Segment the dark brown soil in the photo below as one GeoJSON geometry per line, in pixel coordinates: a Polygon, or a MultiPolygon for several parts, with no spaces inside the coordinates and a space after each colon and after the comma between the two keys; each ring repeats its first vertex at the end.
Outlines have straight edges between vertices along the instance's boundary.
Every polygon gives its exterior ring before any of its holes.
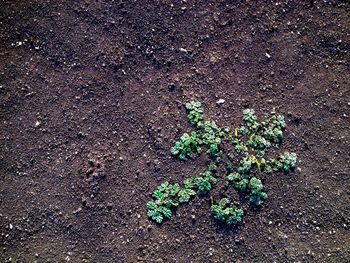
{"type": "Polygon", "coordinates": [[[350,262],[350,131],[350,3],[346,1],[289,1],[256,3],[259,1],[83,1],[13,1],[0,0],[0,142],[0,262],[291,262],[350,262]],[[229,229],[215,222],[209,213],[210,197],[198,198],[178,208],[172,219],[159,226],[147,218],[145,205],[155,187],[165,180],[177,182],[204,169],[203,158],[183,162],[171,156],[170,149],[176,139],[189,128],[183,104],[193,98],[204,102],[207,115],[223,126],[237,127],[244,107],[254,107],[260,117],[274,109],[286,116],[288,127],[283,147],[298,153],[298,170],[288,175],[275,174],[265,181],[270,198],[260,211],[248,210],[242,225],[229,229]],[[220,106],[215,105],[219,98],[227,100],[220,106]]]}

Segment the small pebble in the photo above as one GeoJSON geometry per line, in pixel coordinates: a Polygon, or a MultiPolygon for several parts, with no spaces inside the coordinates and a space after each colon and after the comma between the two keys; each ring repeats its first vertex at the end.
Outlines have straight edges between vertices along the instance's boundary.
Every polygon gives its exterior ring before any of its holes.
{"type": "Polygon", "coordinates": [[[216,103],[219,105],[224,103],[226,101],[223,99],[219,99],[216,103]]]}

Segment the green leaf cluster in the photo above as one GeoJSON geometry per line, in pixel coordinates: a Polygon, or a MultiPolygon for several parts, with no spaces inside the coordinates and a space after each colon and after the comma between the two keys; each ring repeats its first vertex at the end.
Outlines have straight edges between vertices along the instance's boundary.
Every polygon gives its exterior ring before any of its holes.
{"type": "Polygon", "coordinates": [[[204,119],[204,113],[203,108],[201,103],[197,101],[192,101],[186,104],[186,108],[188,111],[188,118],[191,124],[193,124],[195,128],[189,136],[187,133],[183,134],[179,141],[178,140],[172,148],[170,152],[174,155],[178,155],[181,160],[185,159],[186,157],[190,157],[195,153],[200,153],[202,149],[200,148],[204,145],[207,149],[207,153],[211,156],[218,157],[220,151],[220,147],[223,138],[229,134],[229,129],[223,129],[217,126],[217,124],[213,121],[204,119]]]}
{"type": "Polygon", "coordinates": [[[271,145],[271,144],[268,140],[261,136],[256,134],[254,134],[250,136],[250,137],[247,141],[247,146],[248,146],[254,149],[263,150],[270,147],[271,145]]]}
{"type": "Polygon", "coordinates": [[[209,171],[204,172],[202,177],[197,177],[195,181],[197,188],[197,192],[199,195],[203,195],[210,191],[211,190],[213,185],[217,183],[217,179],[213,176],[212,172],[208,170],[209,171]]]}
{"type": "Polygon", "coordinates": [[[178,194],[179,200],[180,203],[184,203],[189,201],[192,196],[196,195],[195,187],[196,189],[195,181],[195,177],[194,177],[184,180],[184,188],[180,190],[178,194]]]}
{"type": "Polygon", "coordinates": [[[147,203],[148,212],[148,216],[158,223],[162,223],[164,218],[170,218],[172,215],[171,207],[176,207],[180,204],[177,199],[177,196],[180,190],[180,187],[178,183],[172,184],[168,182],[164,182],[159,186],[157,188],[154,192],[152,196],[153,196],[154,200],[147,203]]]}
{"type": "Polygon", "coordinates": [[[206,145],[208,149],[207,152],[210,156],[216,156],[219,152],[219,147],[222,142],[222,138],[226,137],[229,133],[229,129],[222,129],[218,127],[214,121],[205,121],[202,130],[201,135],[202,143],[206,145]]]}
{"type": "Polygon", "coordinates": [[[261,205],[267,198],[267,194],[263,190],[263,182],[252,174],[256,173],[260,176],[282,170],[287,172],[295,167],[297,158],[296,154],[286,152],[277,158],[266,161],[264,157],[268,149],[272,146],[278,147],[283,137],[283,129],[287,126],[283,116],[274,114],[263,121],[259,123],[257,118],[253,109],[247,109],[243,111],[243,125],[235,130],[234,137],[232,141],[236,153],[236,157],[239,161],[237,169],[231,169],[227,177],[228,182],[232,184],[234,188],[241,192],[245,192],[250,194],[250,202],[256,205],[261,205]]]}
{"type": "Polygon", "coordinates": [[[234,146],[236,153],[240,154],[243,156],[245,156],[252,153],[258,157],[262,157],[265,155],[265,151],[272,146],[278,147],[283,137],[283,130],[286,126],[286,124],[283,116],[274,114],[267,118],[263,122],[259,123],[253,109],[245,109],[243,112],[243,125],[235,130],[235,135],[232,142],[234,146]]]}
{"type": "Polygon", "coordinates": [[[247,190],[247,188],[249,181],[248,177],[240,174],[236,172],[234,173],[230,173],[227,177],[228,181],[232,183],[233,183],[234,187],[241,192],[243,192],[247,190]]]}
{"type": "Polygon", "coordinates": [[[202,142],[197,132],[196,131],[192,131],[190,135],[186,133],[185,133],[181,136],[180,140],[176,142],[174,146],[172,147],[171,152],[174,155],[178,155],[181,160],[183,160],[187,157],[192,157],[192,155],[196,153],[200,153],[201,151],[200,145],[202,142]]]}
{"type": "MultiPolygon", "coordinates": [[[[288,172],[296,167],[297,157],[295,153],[285,152],[275,159],[265,159],[265,155],[271,147],[279,148],[283,137],[283,130],[287,126],[283,116],[274,114],[259,122],[254,110],[246,108],[243,112],[242,123],[240,127],[236,128],[232,134],[228,128],[219,128],[214,121],[205,119],[202,104],[197,101],[190,101],[186,106],[189,121],[194,127],[193,132],[183,134],[171,149],[171,153],[183,160],[196,154],[204,151],[212,162],[201,176],[193,176],[184,180],[182,184],[171,184],[167,182],[160,185],[153,194],[153,201],[147,203],[149,217],[159,223],[172,216],[172,210],[180,204],[187,203],[195,196],[199,196],[209,193],[214,186],[226,189],[231,185],[241,194],[247,195],[251,204],[259,206],[267,200],[268,196],[261,180],[270,173],[281,171],[288,172]],[[225,138],[231,138],[234,151],[223,148],[223,142],[225,138]],[[218,170],[226,174],[222,178],[216,174],[218,170]],[[229,161],[222,165],[222,160],[229,161]]],[[[228,224],[235,224],[242,221],[243,215],[243,210],[231,204],[228,198],[224,198],[211,206],[211,211],[215,218],[228,224]]]]}
{"type": "Polygon", "coordinates": [[[243,143],[237,138],[236,137],[233,141],[234,148],[235,150],[238,154],[242,154],[244,155],[248,154],[248,149],[247,145],[243,143]]]}
{"type": "Polygon", "coordinates": [[[241,174],[246,174],[250,172],[254,165],[256,161],[256,158],[253,156],[247,156],[242,158],[239,164],[238,173],[241,174]]]}
{"type": "Polygon", "coordinates": [[[282,171],[287,172],[295,168],[296,166],[297,157],[296,153],[291,153],[286,151],[278,157],[277,160],[272,159],[270,162],[271,163],[273,168],[275,171],[279,171],[284,170],[282,171]]]}
{"type": "Polygon", "coordinates": [[[213,204],[211,207],[212,214],[213,214],[215,219],[222,221],[228,224],[229,225],[236,224],[239,222],[241,222],[243,217],[244,213],[243,209],[239,208],[238,208],[232,204],[230,202],[228,198],[222,198],[219,202],[218,204],[213,204]]]}
{"type": "Polygon", "coordinates": [[[217,169],[217,167],[215,164],[211,163],[206,171],[199,177],[194,176],[183,181],[183,186],[181,186],[177,183],[173,184],[166,182],[162,183],[153,193],[152,196],[154,200],[147,203],[148,212],[148,216],[152,219],[158,223],[162,222],[164,218],[169,218],[173,215],[171,209],[178,207],[182,203],[187,203],[193,196],[197,195],[203,195],[209,192],[217,181],[217,179],[213,176],[217,169]]]}
{"type": "Polygon", "coordinates": [[[259,129],[260,125],[257,121],[257,115],[256,117],[254,109],[245,109],[243,112],[243,120],[246,124],[248,128],[251,132],[255,132],[259,129]]]}
{"type": "Polygon", "coordinates": [[[252,177],[249,182],[250,200],[250,202],[258,206],[261,205],[262,202],[267,199],[268,196],[266,192],[263,191],[263,185],[261,180],[255,177],[252,177]]]}
{"type": "Polygon", "coordinates": [[[196,127],[200,126],[202,121],[204,120],[204,110],[202,106],[201,102],[197,101],[192,101],[188,103],[186,103],[186,108],[188,111],[188,118],[191,124],[192,124],[196,127]]]}
{"type": "Polygon", "coordinates": [[[271,117],[265,120],[262,124],[264,128],[263,129],[263,135],[264,137],[272,142],[279,144],[283,138],[283,133],[282,129],[286,127],[286,122],[285,124],[284,116],[280,115],[272,115],[271,117]]]}
{"type": "Polygon", "coordinates": [[[250,195],[250,202],[256,205],[261,205],[262,201],[263,201],[267,199],[267,194],[263,190],[263,185],[261,180],[255,177],[249,178],[248,176],[242,175],[238,173],[232,173],[227,176],[228,181],[231,182],[236,189],[241,192],[248,192],[250,195]]]}

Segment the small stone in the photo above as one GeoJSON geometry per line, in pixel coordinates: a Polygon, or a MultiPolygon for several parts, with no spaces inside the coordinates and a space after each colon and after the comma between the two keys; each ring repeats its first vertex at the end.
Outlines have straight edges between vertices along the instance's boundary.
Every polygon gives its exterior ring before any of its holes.
{"type": "Polygon", "coordinates": [[[86,175],[90,175],[93,174],[94,170],[94,169],[90,167],[90,169],[89,167],[86,171],[86,175]]]}
{"type": "Polygon", "coordinates": [[[219,99],[216,103],[219,105],[224,103],[226,101],[223,99],[219,99]]]}
{"type": "Polygon", "coordinates": [[[42,123],[38,120],[37,120],[34,125],[35,127],[39,127],[41,124],[42,123]]]}

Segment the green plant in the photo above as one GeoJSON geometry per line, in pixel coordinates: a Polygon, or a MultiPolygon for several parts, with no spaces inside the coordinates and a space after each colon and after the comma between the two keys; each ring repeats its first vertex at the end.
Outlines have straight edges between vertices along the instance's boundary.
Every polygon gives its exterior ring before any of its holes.
{"type": "Polygon", "coordinates": [[[297,157],[295,153],[290,153],[286,151],[277,158],[277,160],[272,159],[270,162],[272,165],[275,171],[279,171],[282,170],[286,172],[287,172],[295,168],[296,166],[297,157]]]}
{"type": "Polygon", "coordinates": [[[261,205],[262,201],[266,200],[268,196],[267,196],[266,192],[263,191],[263,185],[261,180],[255,177],[252,177],[249,182],[250,198],[250,202],[258,206],[261,205]]]}
{"type": "Polygon", "coordinates": [[[203,127],[201,138],[202,142],[208,147],[207,153],[212,156],[216,156],[219,152],[219,147],[222,142],[222,138],[225,138],[229,132],[229,128],[222,129],[218,127],[214,121],[205,121],[203,127]]]}
{"type": "Polygon", "coordinates": [[[264,128],[263,131],[263,136],[267,139],[275,143],[280,143],[283,138],[283,133],[282,129],[286,127],[286,124],[283,116],[281,115],[272,115],[270,118],[266,119],[263,123],[264,128]]]}
{"type": "MultiPolygon", "coordinates": [[[[204,152],[210,161],[206,170],[199,176],[193,176],[184,180],[182,184],[171,184],[167,182],[160,185],[153,194],[153,201],[147,203],[149,217],[159,223],[172,216],[172,210],[181,204],[187,203],[195,197],[211,193],[211,189],[220,187],[226,191],[230,185],[239,192],[240,196],[249,197],[250,204],[260,206],[267,200],[268,196],[264,189],[263,180],[266,175],[275,172],[282,171],[287,172],[293,170],[296,166],[297,157],[295,153],[285,152],[276,158],[268,158],[264,156],[269,153],[269,149],[273,147],[279,149],[283,138],[283,134],[286,124],[283,116],[274,114],[259,122],[254,109],[244,109],[241,126],[231,132],[229,128],[219,128],[215,122],[204,117],[204,111],[201,103],[197,101],[190,101],[186,106],[189,121],[194,129],[189,133],[184,133],[171,149],[171,153],[177,156],[182,160],[204,152]],[[227,149],[224,143],[228,139],[233,142],[233,150],[227,149]]],[[[212,205],[211,210],[215,218],[228,224],[235,224],[243,219],[243,209],[232,205],[227,198],[223,198],[216,204],[212,205]]],[[[246,200],[245,197],[239,200],[246,200]]]]}
{"type": "Polygon", "coordinates": [[[174,146],[172,147],[171,152],[174,155],[178,155],[180,159],[184,160],[186,157],[190,157],[195,153],[200,153],[201,149],[199,145],[202,143],[196,131],[192,131],[190,135],[186,133],[185,133],[181,136],[180,140],[176,142],[174,146]]]}
{"type": "Polygon", "coordinates": [[[256,118],[255,111],[252,109],[245,109],[243,112],[243,120],[246,124],[248,129],[253,132],[257,131],[258,130],[260,125],[257,121],[257,116],[256,118]]]}
{"type": "Polygon", "coordinates": [[[188,118],[191,124],[195,125],[196,127],[201,125],[201,121],[204,119],[204,111],[201,103],[197,101],[190,101],[192,102],[186,103],[186,108],[188,111],[188,118]]]}
{"type": "Polygon", "coordinates": [[[220,200],[218,204],[213,204],[211,207],[212,214],[213,214],[215,219],[222,221],[228,224],[228,225],[235,224],[242,221],[242,220],[244,213],[243,209],[235,207],[235,206],[231,204],[228,198],[224,198],[220,200]]]}
{"type": "Polygon", "coordinates": [[[233,183],[234,187],[241,192],[243,192],[247,190],[247,185],[248,187],[249,180],[246,176],[242,176],[242,175],[236,172],[234,173],[230,173],[227,177],[228,181],[233,183]]]}
{"type": "Polygon", "coordinates": [[[205,146],[209,155],[217,158],[217,160],[220,160],[219,155],[222,139],[226,137],[230,133],[228,128],[221,129],[213,120],[204,120],[204,111],[201,103],[197,101],[192,101],[186,104],[186,108],[188,112],[188,118],[190,123],[194,125],[195,129],[190,135],[185,133],[181,136],[180,140],[176,142],[174,146],[172,147],[171,152],[174,155],[178,155],[181,160],[185,159],[187,157],[191,157],[195,153],[200,153],[202,149],[201,146],[205,146]]]}
{"type": "Polygon", "coordinates": [[[214,176],[213,178],[212,172],[208,170],[204,172],[202,177],[197,177],[195,181],[197,188],[197,193],[200,195],[206,194],[208,192],[212,189],[213,184],[217,184],[217,180],[214,176]]]}
{"type": "Polygon", "coordinates": [[[238,169],[238,173],[240,174],[244,174],[249,173],[255,163],[256,159],[254,156],[246,156],[245,158],[244,156],[242,160],[241,158],[240,164],[238,169]]]}
{"type": "Polygon", "coordinates": [[[297,158],[295,153],[290,153],[286,152],[277,158],[266,161],[264,157],[268,149],[272,146],[278,147],[283,137],[283,130],[286,126],[283,115],[272,115],[259,123],[257,118],[253,109],[247,109],[243,111],[243,121],[242,126],[236,129],[232,142],[236,153],[236,156],[240,161],[237,169],[230,172],[226,179],[239,191],[245,192],[250,194],[250,202],[255,205],[261,205],[267,198],[267,194],[263,190],[263,185],[261,180],[253,176],[254,173],[260,176],[277,171],[283,170],[287,172],[295,167],[297,158]]]}
{"type": "Polygon", "coordinates": [[[151,201],[147,203],[148,212],[148,216],[158,223],[162,223],[164,217],[169,219],[172,215],[171,207],[177,207],[179,204],[177,199],[177,195],[180,190],[180,185],[176,183],[171,185],[169,182],[165,182],[158,186],[154,192],[152,196],[154,197],[154,201],[151,201]]]}
{"type": "Polygon", "coordinates": [[[268,140],[261,136],[256,134],[252,134],[247,142],[247,146],[252,147],[250,148],[256,149],[263,150],[270,147],[271,145],[271,144],[268,140]]]}
{"type": "Polygon", "coordinates": [[[184,182],[184,188],[182,189],[178,192],[179,202],[182,203],[188,202],[192,196],[196,195],[196,191],[195,190],[196,187],[195,180],[197,178],[193,177],[192,178],[186,179],[184,182]]]}

